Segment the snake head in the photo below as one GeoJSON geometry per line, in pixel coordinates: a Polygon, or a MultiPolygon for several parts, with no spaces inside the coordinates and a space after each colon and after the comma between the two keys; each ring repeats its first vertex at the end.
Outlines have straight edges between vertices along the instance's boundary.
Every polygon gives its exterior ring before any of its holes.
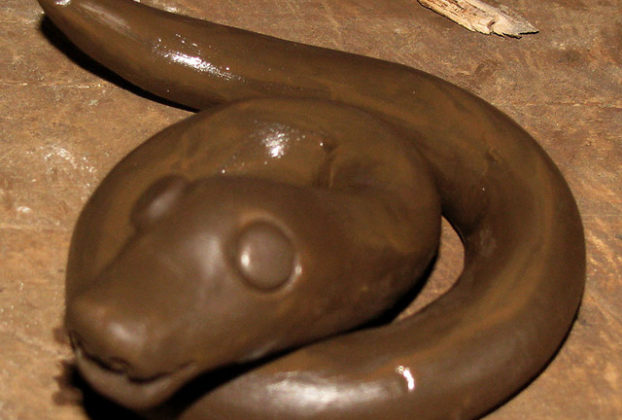
{"type": "Polygon", "coordinates": [[[250,361],[275,352],[301,345],[352,327],[371,318],[395,299],[391,296],[382,298],[382,293],[396,294],[401,291],[383,287],[390,292],[375,293],[366,284],[381,283],[371,275],[380,265],[377,260],[362,264],[352,260],[357,254],[357,246],[345,243],[342,221],[327,204],[330,200],[294,186],[251,178],[215,177],[192,182],[175,176],[161,179],[146,190],[135,204],[131,217],[135,232],[118,254],[99,275],[93,285],[68,301],[66,322],[76,351],[78,368],[95,389],[131,409],[145,409],[162,402],[195,376],[220,367],[250,361]]]}

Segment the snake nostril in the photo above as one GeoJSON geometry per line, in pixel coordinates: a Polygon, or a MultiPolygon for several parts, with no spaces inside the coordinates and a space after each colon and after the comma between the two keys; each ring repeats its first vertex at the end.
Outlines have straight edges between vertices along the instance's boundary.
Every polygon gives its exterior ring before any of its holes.
{"type": "Polygon", "coordinates": [[[104,362],[107,367],[112,371],[120,373],[126,373],[128,372],[130,368],[130,364],[126,361],[120,358],[116,357],[112,357],[110,358],[109,358],[104,362]]]}
{"type": "Polygon", "coordinates": [[[69,331],[69,335],[71,348],[75,351],[85,355],[91,354],[85,342],[81,336],[77,332],[73,331],[69,331]]]}

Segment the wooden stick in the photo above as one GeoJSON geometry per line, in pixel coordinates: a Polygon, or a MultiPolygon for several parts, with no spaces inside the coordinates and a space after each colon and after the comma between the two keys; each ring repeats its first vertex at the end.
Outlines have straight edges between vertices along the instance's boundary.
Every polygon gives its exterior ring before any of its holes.
{"type": "Polygon", "coordinates": [[[539,30],[522,17],[511,11],[507,7],[500,5],[498,7],[492,6],[480,0],[418,0],[420,4],[450,19],[468,29],[486,34],[491,34],[491,33],[519,38],[523,34],[535,33],[539,30]]]}

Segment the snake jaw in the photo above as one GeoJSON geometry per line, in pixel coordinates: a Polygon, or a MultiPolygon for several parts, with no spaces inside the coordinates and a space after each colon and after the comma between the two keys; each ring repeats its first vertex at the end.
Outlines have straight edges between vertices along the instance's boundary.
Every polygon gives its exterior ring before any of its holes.
{"type": "Polygon", "coordinates": [[[188,381],[197,375],[198,371],[197,365],[193,363],[187,363],[170,372],[162,372],[146,377],[137,377],[129,373],[122,362],[116,363],[106,362],[95,356],[88,354],[83,347],[78,344],[74,344],[74,349],[77,368],[84,377],[94,389],[117,403],[134,410],[141,411],[159,405],[171,396],[188,381]]]}

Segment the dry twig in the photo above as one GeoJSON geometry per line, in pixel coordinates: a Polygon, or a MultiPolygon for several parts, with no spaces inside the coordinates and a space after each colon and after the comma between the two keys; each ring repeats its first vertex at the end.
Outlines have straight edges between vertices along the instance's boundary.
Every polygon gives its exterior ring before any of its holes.
{"type": "Polygon", "coordinates": [[[418,0],[420,4],[450,19],[468,29],[486,34],[495,34],[515,37],[519,37],[524,34],[535,33],[539,30],[522,17],[509,10],[507,7],[500,5],[498,7],[492,6],[480,0],[418,0]]]}

